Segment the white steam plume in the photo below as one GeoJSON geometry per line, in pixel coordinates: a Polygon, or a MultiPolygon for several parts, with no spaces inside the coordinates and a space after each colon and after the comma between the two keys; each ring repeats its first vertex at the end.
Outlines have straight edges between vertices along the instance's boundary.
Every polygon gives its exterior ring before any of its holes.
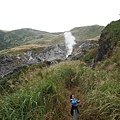
{"type": "Polygon", "coordinates": [[[64,33],[65,41],[66,51],[67,49],[66,59],[70,54],[71,56],[71,54],[73,50],[73,46],[76,44],[75,39],[75,38],[69,30],[68,32],[66,32],[64,33]]]}

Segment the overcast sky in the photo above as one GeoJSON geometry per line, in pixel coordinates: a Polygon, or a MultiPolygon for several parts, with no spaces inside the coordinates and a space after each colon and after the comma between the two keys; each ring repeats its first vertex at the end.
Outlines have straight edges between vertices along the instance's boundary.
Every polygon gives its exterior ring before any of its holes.
{"type": "Polygon", "coordinates": [[[67,31],[75,27],[79,27],[83,26],[92,25],[96,24],[105,26],[112,21],[120,19],[120,0],[0,0],[0,29],[5,30],[11,30],[23,28],[30,28],[44,31],[53,32],[62,32],[67,31]]]}

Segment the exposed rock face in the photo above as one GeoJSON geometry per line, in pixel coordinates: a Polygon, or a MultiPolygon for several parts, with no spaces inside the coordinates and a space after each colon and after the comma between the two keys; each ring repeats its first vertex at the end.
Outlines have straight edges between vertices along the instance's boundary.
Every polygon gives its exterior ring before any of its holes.
{"type": "Polygon", "coordinates": [[[43,50],[39,52],[37,51],[36,53],[31,51],[24,52],[23,54],[3,55],[0,56],[0,79],[19,70],[20,69],[24,66],[28,66],[34,64],[40,64],[47,61],[47,62],[49,65],[59,63],[57,62],[68,60],[77,60],[84,56],[85,54],[85,49],[92,49],[97,42],[95,41],[90,41],[84,40],[86,41],[77,42],[77,43],[74,47],[72,54],[67,58],[66,57],[66,52],[67,52],[64,44],[60,44],[52,46],[47,47],[43,49],[43,50]]]}
{"type": "Polygon", "coordinates": [[[104,41],[104,39],[108,33],[107,31],[103,31],[99,40],[99,45],[98,54],[96,59],[96,63],[97,61],[101,61],[103,57],[108,51],[109,47],[107,45],[106,41],[104,41]]]}
{"type": "Polygon", "coordinates": [[[66,52],[64,44],[58,44],[60,45],[50,46],[42,50],[37,56],[41,59],[43,60],[41,61],[48,60],[46,61],[51,61],[56,59],[65,60],[66,58],[66,52]]]}
{"type": "Polygon", "coordinates": [[[120,20],[116,21],[114,21],[107,25],[102,32],[102,33],[99,40],[99,45],[98,54],[96,58],[96,62],[100,61],[104,58],[110,56],[114,49],[115,48],[120,45],[120,38],[119,40],[120,36],[120,20]]]}

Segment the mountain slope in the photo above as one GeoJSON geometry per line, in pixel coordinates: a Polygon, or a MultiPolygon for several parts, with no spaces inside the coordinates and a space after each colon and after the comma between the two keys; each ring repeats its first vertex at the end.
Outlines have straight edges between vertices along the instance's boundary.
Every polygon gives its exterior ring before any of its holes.
{"type": "Polygon", "coordinates": [[[104,27],[103,26],[95,25],[94,25],[92,26],[78,27],[72,29],[71,31],[78,41],[79,40],[92,39],[100,35],[102,30],[103,30],[104,27]]]}
{"type": "Polygon", "coordinates": [[[119,75],[120,67],[120,38],[119,34],[120,28],[120,19],[119,21],[115,21],[105,27],[103,31],[99,40],[99,51],[103,44],[103,48],[109,47],[106,52],[102,54],[103,56],[96,65],[96,69],[90,69],[84,62],[80,62],[80,60],[76,61],[72,60],[73,61],[62,62],[54,66],[49,67],[40,65],[34,65],[29,67],[25,67],[19,72],[9,76],[5,78],[0,81],[0,119],[8,119],[17,120],[15,119],[28,120],[30,119],[35,120],[65,120],[70,120],[72,116],[70,114],[70,103],[69,98],[70,94],[75,94],[77,98],[81,101],[78,106],[79,110],[80,110],[79,119],[84,120],[120,120],[120,73],[119,75]],[[107,31],[107,34],[104,34],[104,38],[103,35],[104,31],[107,31]],[[101,39],[103,43],[101,45],[101,39]],[[110,49],[110,54],[109,52],[110,49]]]}
{"type": "Polygon", "coordinates": [[[106,26],[104,30],[103,30],[99,40],[99,46],[98,55],[96,59],[96,61],[99,61],[106,57],[108,57],[113,53],[116,48],[120,47],[120,20],[116,21],[114,21],[110,23],[110,24],[106,26]]]}
{"type": "MultiPolygon", "coordinates": [[[[6,32],[0,31],[0,50],[7,49],[7,48],[11,48],[22,45],[35,44],[44,44],[51,45],[61,43],[65,42],[64,41],[64,36],[63,32],[59,33],[50,33],[42,31],[30,29],[26,28],[27,29],[20,29],[6,32]]],[[[72,29],[71,31],[76,38],[76,40],[81,40],[94,38],[100,35],[101,31],[103,28],[103,26],[97,26],[96,25],[92,26],[80,27],[72,29]]]]}
{"type": "Polygon", "coordinates": [[[21,29],[8,32],[4,35],[4,40],[6,43],[6,48],[11,48],[13,47],[22,45],[27,44],[36,44],[40,42],[41,42],[41,41],[44,37],[46,41],[48,37],[49,40],[52,36],[53,39],[53,36],[49,33],[42,31],[30,29],[26,28],[27,29],[21,29]]]}
{"type": "Polygon", "coordinates": [[[5,45],[6,47],[4,39],[5,33],[4,31],[0,30],[0,50],[5,49],[5,45]]]}

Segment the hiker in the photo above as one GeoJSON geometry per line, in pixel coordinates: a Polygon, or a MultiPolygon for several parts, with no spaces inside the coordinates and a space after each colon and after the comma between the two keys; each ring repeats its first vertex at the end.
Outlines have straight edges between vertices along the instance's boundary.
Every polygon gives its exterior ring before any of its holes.
{"type": "Polygon", "coordinates": [[[73,94],[71,95],[70,96],[70,101],[72,106],[71,109],[72,120],[78,120],[79,112],[77,104],[79,103],[79,99],[78,101],[73,94]]]}

